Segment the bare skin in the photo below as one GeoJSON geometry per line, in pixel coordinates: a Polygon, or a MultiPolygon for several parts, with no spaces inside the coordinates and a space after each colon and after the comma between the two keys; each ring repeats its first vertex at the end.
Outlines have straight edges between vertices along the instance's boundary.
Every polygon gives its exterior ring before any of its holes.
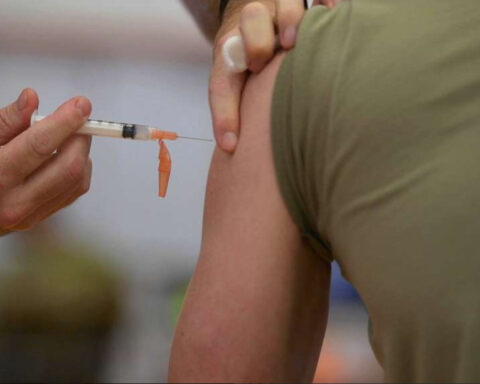
{"type": "Polygon", "coordinates": [[[273,163],[270,139],[270,107],[274,81],[283,56],[279,55],[260,74],[251,76],[244,91],[241,108],[241,136],[234,156],[217,149],[213,157],[207,189],[202,248],[196,269],[189,288],[177,329],[171,353],[169,380],[174,382],[304,382],[312,380],[324,334],[327,317],[330,274],[330,266],[312,253],[303,241],[284,204],[278,188],[273,163]]]}

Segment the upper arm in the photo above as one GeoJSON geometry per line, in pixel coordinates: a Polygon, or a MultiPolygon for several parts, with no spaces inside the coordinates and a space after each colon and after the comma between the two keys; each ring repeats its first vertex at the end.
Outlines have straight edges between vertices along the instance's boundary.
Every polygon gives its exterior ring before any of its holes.
{"type": "Polygon", "coordinates": [[[312,253],[304,243],[284,204],[277,185],[272,156],[270,136],[270,106],[276,74],[282,59],[281,54],[261,73],[250,78],[244,92],[241,110],[241,135],[235,154],[229,155],[217,150],[214,155],[209,176],[206,199],[202,248],[196,269],[189,288],[177,329],[171,356],[169,379],[175,381],[303,381],[312,379],[326,323],[330,266],[312,253]]]}

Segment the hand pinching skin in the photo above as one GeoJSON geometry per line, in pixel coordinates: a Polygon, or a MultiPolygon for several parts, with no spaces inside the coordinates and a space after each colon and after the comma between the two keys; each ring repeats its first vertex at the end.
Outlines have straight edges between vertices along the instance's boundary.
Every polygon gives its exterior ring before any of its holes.
{"type": "MultiPolygon", "coordinates": [[[[244,0],[230,0],[225,11],[222,24],[215,40],[214,55],[214,61],[210,76],[209,97],[215,136],[218,146],[223,150],[231,153],[235,151],[240,131],[239,111],[242,93],[247,77],[246,73],[233,73],[223,59],[222,49],[225,43],[232,37],[237,36],[241,38],[245,47],[245,68],[251,72],[258,73],[267,65],[274,56],[276,48],[287,50],[292,49],[296,43],[298,28],[305,12],[304,0],[262,0],[258,1],[244,0]]],[[[332,8],[342,0],[317,0],[312,4],[325,6],[332,8]]]]}

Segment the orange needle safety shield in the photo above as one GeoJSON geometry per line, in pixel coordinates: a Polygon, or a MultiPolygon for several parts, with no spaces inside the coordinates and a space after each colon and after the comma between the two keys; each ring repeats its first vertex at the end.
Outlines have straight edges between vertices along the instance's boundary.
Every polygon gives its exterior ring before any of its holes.
{"type": "Polygon", "coordinates": [[[158,171],[159,185],[159,190],[158,195],[163,198],[166,196],[171,170],[171,163],[172,165],[170,154],[165,144],[162,140],[158,140],[159,148],[159,157],[158,155],[159,161],[158,171]]]}
{"type": "Polygon", "coordinates": [[[152,132],[152,138],[160,141],[165,140],[177,140],[178,136],[178,134],[174,132],[158,130],[156,130],[152,132]]]}

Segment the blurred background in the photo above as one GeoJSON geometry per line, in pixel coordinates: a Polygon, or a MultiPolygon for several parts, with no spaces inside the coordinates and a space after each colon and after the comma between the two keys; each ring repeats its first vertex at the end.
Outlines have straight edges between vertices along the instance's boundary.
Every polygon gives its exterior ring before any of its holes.
{"type": "MultiPolygon", "coordinates": [[[[157,382],[166,380],[169,350],[177,315],[199,251],[204,192],[213,143],[181,141],[169,144],[173,165],[168,197],[163,200],[157,199],[157,145],[150,143],[136,143],[96,138],[91,146],[94,171],[90,193],[72,206],[32,231],[0,237],[0,381],[84,381],[107,382],[157,382]]],[[[149,124],[188,135],[212,138],[207,92],[211,48],[179,0],[88,0],[76,1],[48,0],[0,0],[0,106],[12,102],[24,87],[32,87],[40,94],[40,114],[48,114],[67,98],[82,94],[93,102],[93,118],[149,124]]],[[[332,305],[326,339],[316,378],[316,382],[340,382],[381,381],[382,375],[368,344],[366,313],[357,295],[334,268],[332,305]]]]}

